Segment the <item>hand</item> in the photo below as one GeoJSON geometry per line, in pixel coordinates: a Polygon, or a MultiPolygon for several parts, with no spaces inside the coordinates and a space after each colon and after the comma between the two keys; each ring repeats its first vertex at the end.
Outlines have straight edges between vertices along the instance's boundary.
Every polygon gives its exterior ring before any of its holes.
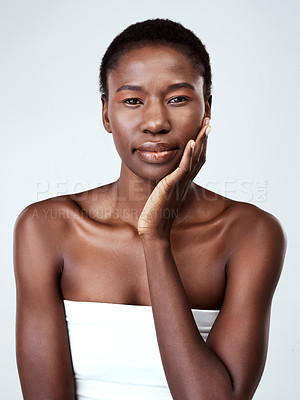
{"type": "Polygon", "coordinates": [[[209,122],[209,118],[205,118],[204,122],[195,140],[189,140],[185,147],[179,166],[171,173],[163,178],[156,186],[149,197],[140,215],[137,228],[140,236],[143,237],[147,236],[169,238],[171,227],[176,216],[185,194],[194,178],[198,173],[205,162],[207,140],[207,136],[210,130],[209,122]]]}

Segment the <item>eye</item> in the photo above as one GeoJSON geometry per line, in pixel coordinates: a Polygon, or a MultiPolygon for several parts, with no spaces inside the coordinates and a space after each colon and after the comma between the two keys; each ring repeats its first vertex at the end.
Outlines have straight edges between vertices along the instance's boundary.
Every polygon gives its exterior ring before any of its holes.
{"type": "Polygon", "coordinates": [[[174,104],[182,103],[188,101],[188,98],[184,96],[177,96],[175,97],[170,99],[169,102],[169,103],[174,104]]]}
{"type": "Polygon", "coordinates": [[[137,98],[127,98],[129,99],[125,99],[123,102],[123,103],[131,106],[135,106],[138,105],[143,104],[142,101],[137,98]]]}

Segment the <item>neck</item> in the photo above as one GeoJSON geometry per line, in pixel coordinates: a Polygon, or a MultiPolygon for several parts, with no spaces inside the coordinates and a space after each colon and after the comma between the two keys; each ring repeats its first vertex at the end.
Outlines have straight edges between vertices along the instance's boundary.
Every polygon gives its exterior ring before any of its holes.
{"type": "MultiPolygon", "coordinates": [[[[137,227],[139,217],[151,193],[161,179],[155,180],[146,180],[138,176],[122,164],[120,176],[118,180],[112,184],[112,204],[113,210],[122,220],[135,227],[137,227]]],[[[188,191],[185,196],[178,213],[178,218],[174,221],[174,225],[184,220],[190,207],[189,206],[194,197],[195,197],[196,185],[192,182],[188,191]]]]}

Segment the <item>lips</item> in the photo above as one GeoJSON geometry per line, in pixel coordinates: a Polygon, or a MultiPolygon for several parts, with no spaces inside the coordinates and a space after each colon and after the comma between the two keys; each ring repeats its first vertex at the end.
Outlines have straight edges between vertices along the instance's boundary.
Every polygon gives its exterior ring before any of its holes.
{"type": "Polygon", "coordinates": [[[177,149],[178,147],[169,143],[165,142],[145,142],[136,149],[140,151],[152,152],[156,152],[169,151],[177,149]]]}
{"type": "Polygon", "coordinates": [[[138,157],[143,161],[147,163],[159,164],[167,162],[174,158],[177,152],[178,147],[169,143],[165,142],[146,142],[139,146],[136,150],[138,157]]]}

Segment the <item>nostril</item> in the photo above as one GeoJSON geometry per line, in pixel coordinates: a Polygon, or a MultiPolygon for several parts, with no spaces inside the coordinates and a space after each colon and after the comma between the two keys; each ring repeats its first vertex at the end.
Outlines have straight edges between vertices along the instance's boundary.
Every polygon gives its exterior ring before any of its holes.
{"type": "Polygon", "coordinates": [[[169,130],[165,129],[158,130],[156,131],[148,129],[144,129],[143,132],[146,133],[158,134],[162,133],[160,134],[165,134],[169,132],[169,130]]]}
{"type": "Polygon", "coordinates": [[[164,134],[169,132],[171,128],[170,122],[169,121],[166,115],[163,115],[159,113],[154,114],[156,115],[148,115],[147,117],[145,114],[143,119],[142,119],[140,127],[142,132],[155,134],[160,133],[164,134]]]}

